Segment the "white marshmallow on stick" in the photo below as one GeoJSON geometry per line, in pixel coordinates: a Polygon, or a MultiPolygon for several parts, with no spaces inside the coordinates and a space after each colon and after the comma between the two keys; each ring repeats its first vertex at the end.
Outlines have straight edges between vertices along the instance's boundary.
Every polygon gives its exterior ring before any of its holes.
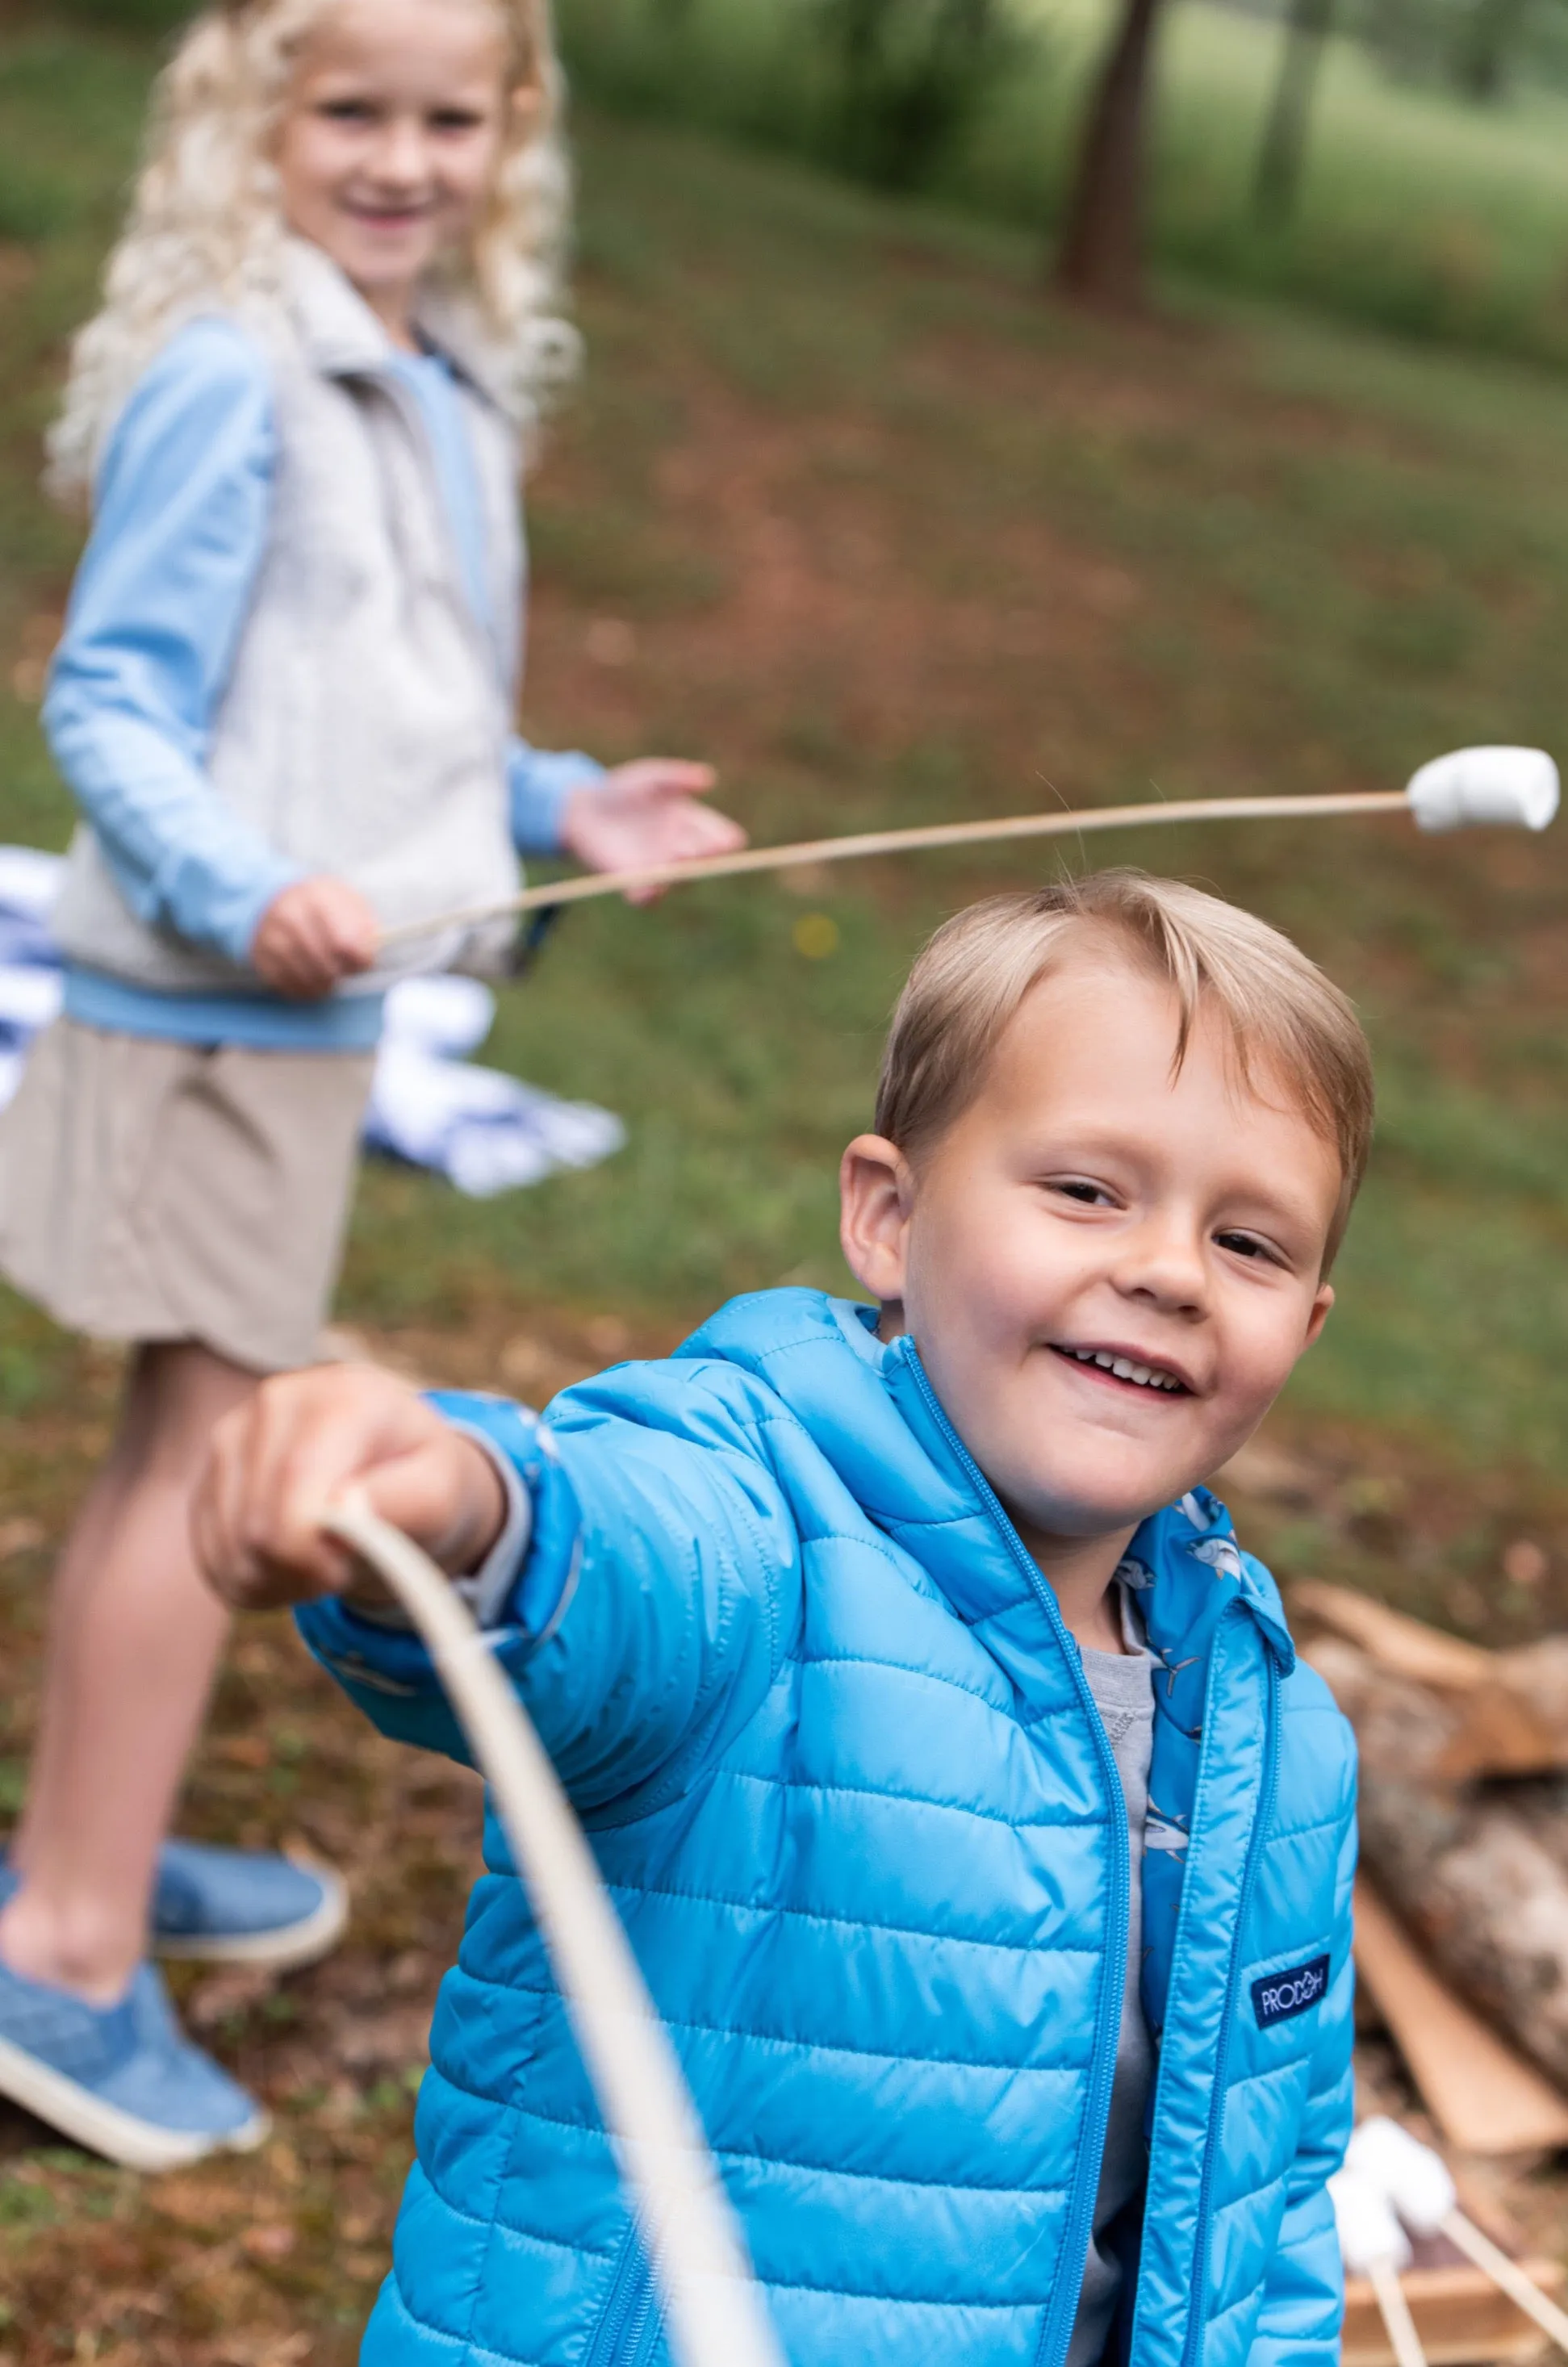
{"type": "Polygon", "coordinates": [[[1202,798],[1093,808],[863,832],[653,866],[615,873],[581,875],[530,889],[508,899],[389,924],[380,931],[380,946],[468,929],[514,914],[621,894],[801,866],[951,847],[1203,821],[1325,818],[1397,811],[1411,812],[1423,831],[1443,831],[1476,823],[1543,829],[1557,810],[1558,770],[1545,752],[1524,748],[1481,747],[1457,751],[1422,766],[1404,790],[1202,798]]]}
{"type": "Polygon", "coordinates": [[[1411,2260],[1411,2246],[1381,2186],[1348,2166],[1329,2178],[1328,2186],[1341,2253],[1347,2270],[1371,2282],[1398,2367],[1427,2367],[1425,2353],[1400,2282],[1400,2272],[1411,2260]]]}
{"type": "Polygon", "coordinates": [[[1346,2150],[1346,2169],[1365,2183],[1374,2186],[1405,2227],[1416,2235],[1429,2237],[1438,2233],[1458,2203],[1456,2185],[1442,2157],[1390,2117],[1376,2114],[1359,2123],[1346,2150]]]}
{"type": "Polygon", "coordinates": [[[1423,764],[1407,784],[1405,796],[1419,828],[1432,833],[1481,823],[1521,827],[1538,832],[1547,827],[1559,809],[1559,777],[1557,764],[1546,752],[1534,748],[1483,745],[1458,750],[1423,764]]]}
{"type": "Polygon", "coordinates": [[[1568,2353],[1568,2314],[1556,2305],[1459,2208],[1455,2183],[1442,2157],[1390,2118],[1375,2115],[1357,2125],[1347,2152],[1347,2169],[1362,2183],[1376,2188],[1404,2225],[1418,2236],[1444,2235],[1494,2282],[1520,2310],[1568,2353]]]}
{"type": "Polygon", "coordinates": [[[423,1639],[486,1780],[546,1944],[637,2219],[665,2312],[670,2350],[678,2367],[784,2367],[783,2356],[685,2081],[582,1831],[529,1718],[465,1604],[445,1575],[412,1540],[377,1516],[355,1493],[323,1516],[322,1526],[344,1540],[382,1578],[423,1639]]]}

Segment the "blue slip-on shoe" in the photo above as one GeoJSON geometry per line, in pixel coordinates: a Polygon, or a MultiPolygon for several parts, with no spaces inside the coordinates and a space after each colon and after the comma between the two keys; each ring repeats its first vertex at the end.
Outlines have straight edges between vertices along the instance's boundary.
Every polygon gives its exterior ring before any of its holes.
{"type": "MultiPolygon", "coordinates": [[[[312,1963],[332,1950],[345,1927],[350,1910],[346,1886],[337,1873],[321,1863],[301,1864],[282,1857],[172,1840],[161,1849],[150,1919],[152,1951],[164,1957],[244,1965],[281,1971],[312,1963]]],[[[0,1908],[17,1887],[18,1875],[0,1859],[0,1908]]]]}
{"type": "Polygon", "coordinates": [[[60,2134],[124,2167],[154,2173],[187,2164],[219,2149],[247,2151],[263,2143],[271,2124],[262,2107],[180,2032],[157,1971],[144,1962],[118,2004],[100,2009],[64,1990],[32,1982],[0,1964],[0,2095],[26,2109],[60,2134]]]}
{"type": "Polygon", "coordinates": [[[348,1893],[342,1877],[325,1865],[173,1840],[161,1851],[151,1916],[152,1947],[161,1956],[243,1965],[282,1970],[312,1963],[330,1951],[341,1936],[348,1918],[348,1893]]]}

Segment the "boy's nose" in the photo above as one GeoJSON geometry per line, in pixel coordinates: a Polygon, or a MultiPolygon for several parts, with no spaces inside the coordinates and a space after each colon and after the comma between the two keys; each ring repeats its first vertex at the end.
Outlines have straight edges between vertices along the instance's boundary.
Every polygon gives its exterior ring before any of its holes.
{"type": "Polygon", "coordinates": [[[1178,1313],[1200,1313],[1207,1301],[1207,1266],[1200,1239],[1179,1225],[1144,1226],[1124,1243],[1115,1276],[1117,1286],[1128,1297],[1139,1297],[1178,1313]]]}

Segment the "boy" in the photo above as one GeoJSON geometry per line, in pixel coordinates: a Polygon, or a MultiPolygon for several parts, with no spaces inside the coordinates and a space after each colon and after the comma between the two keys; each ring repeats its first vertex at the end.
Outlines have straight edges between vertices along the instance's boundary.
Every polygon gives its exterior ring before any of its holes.
{"type": "MultiPolygon", "coordinates": [[[[202,1563],[232,1603],[298,1599],[310,1644],[387,1732],[462,1751],[423,1654],[314,1520],[351,1479],[466,1582],[587,1824],[694,2090],[789,2356],[807,2366],[1326,2367],[1337,2355],[1340,2267],[1325,2186],[1350,2124],[1351,1741],[1322,1683],[1295,1661],[1274,1588],[1201,1484],[1247,1438],[1328,1314],[1330,1266],[1366,1160],[1372,1109],[1368,1050],[1348,1003],[1301,954],[1261,923],[1185,887],[1114,873],[961,912],[920,957],[894,1018],[874,1132],[851,1144],[841,1167],[843,1251],[874,1308],[785,1289],[732,1302],[667,1363],[624,1366],[563,1395],[547,1421],[478,1397],[422,1401],[385,1375],[335,1372],[275,1381],[220,1433],[196,1520],[202,1563]]],[[[527,1905],[493,1825],[458,1965],[444,1985],[393,2266],[365,2342],[367,2363],[545,2361],[637,2367],[663,2356],[645,2267],[527,1905]]]]}

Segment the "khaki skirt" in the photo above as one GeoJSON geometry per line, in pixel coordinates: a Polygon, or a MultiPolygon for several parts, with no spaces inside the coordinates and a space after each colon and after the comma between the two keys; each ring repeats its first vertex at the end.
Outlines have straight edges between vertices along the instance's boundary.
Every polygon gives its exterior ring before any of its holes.
{"type": "Polygon", "coordinates": [[[358,1133],[376,1060],[372,1052],[301,1053],[194,1046],[102,1030],[62,1017],[33,1047],[17,1095],[0,1117],[0,1272],[63,1326],[103,1339],[131,1342],[197,1341],[245,1369],[265,1373],[311,1362],[335,1282],[351,1200],[358,1133]]]}

